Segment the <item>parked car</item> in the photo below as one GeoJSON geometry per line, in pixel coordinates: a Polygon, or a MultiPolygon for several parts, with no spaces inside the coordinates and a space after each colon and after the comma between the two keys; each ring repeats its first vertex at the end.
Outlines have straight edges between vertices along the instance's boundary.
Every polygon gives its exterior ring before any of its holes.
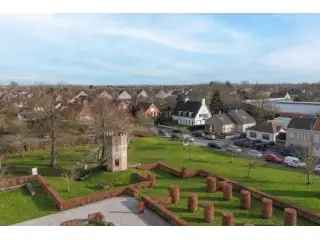
{"type": "Polygon", "coordinates": [[[267,161],[275,163],[282,163],[284,161],[283,157],[275,153],[267,153],[264,155],[264,159],[267,161]]]}
{"type": "Polygon", "coordinates": [[[242,152],[242,149],[239,147],[235,145],[232,144],[230,145],[226,148],[227,150],[235,153],[239,153],[242,152]]]}
{"type": "Polygon", "coordinates": [[[204,135],[204,138],[208,140],[215,140],[216,139],[215,135],[211,134],[208,134],[204,135]]]}
{"type": "Polygon", "coordinates": [[[204,133],[201,131],[195,131],[191,133],[193,134],[192,135],[195,137],[200,137],[204,136],[204,133]]]}
{"type": "Polygon", "coordinates": [[[223,145],[219,143],[215,142],[210,142],[209,144],[208,142],[208,147],[220,150],[224,150],[223,145]]]}
{"type": "Polygon", "coordinates": [[[319,174],[320,172],[320,164],[319,164],[315,166],[314,171],[319,174]]]}
{"type": "Polygon", "coordinates": [[[247,151],[247,154],[253,157],[261,158],[263,155],[262,153],[256,150],[252,149],[251,149],[247,151]]]}
{"type": "Polygon", "coordinates": [[[170,138],[171,136],[167,131],[160,129],[159,131],[160,132],[158,133],[164,137],[170,138]]]}
{"type": "Polygon", "coordinates": [[[288,166],[297,168],[300,167],[304,167],[307,165],[299,159],[299,158],[291,156],[286,156],[284,159],[284,163],[288,166]]]}

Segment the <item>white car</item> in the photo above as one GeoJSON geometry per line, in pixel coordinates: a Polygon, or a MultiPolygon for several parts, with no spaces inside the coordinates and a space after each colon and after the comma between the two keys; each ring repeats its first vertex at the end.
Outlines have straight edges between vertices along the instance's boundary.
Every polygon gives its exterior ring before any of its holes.
{"type": "Polygon", "coordinates": [[[316,173],[320,173],[320,164],[319,164],[315,166],[314,170],[316,173]]]}
{"type": "Polygon", "coordinates": [[[256,150],[252,149],[250,150],[248,150],[247,153],[248,155],[259,158],[263,157],[263,154],[260,152],[256,150]]]}
{"type": "Polygon", "coordinates": [[[288,166],[296,168],[300,167],[304,167],[307,165],[304,162],[300,161],[300,159],[296,157],[289,156],[285,157],[284,162],[287,166],[288,166]]]}
{"type": "Polygon", "coordinates": [[[243,151],[242,150],[241,148],[231,144],[232,145],[230,145],[226,148],[227,150],[235,153],[239,153],[243,151]]]}

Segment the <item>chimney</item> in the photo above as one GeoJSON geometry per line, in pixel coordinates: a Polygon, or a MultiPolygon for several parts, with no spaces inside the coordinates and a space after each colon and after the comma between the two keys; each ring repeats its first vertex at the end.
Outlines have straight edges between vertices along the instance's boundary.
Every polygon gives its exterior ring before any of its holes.
{"type": "Polygon", "coordinates": [[[202,98],[202,103],[201,101],[202,105],[205,105],[205,98],[202,98]]]}

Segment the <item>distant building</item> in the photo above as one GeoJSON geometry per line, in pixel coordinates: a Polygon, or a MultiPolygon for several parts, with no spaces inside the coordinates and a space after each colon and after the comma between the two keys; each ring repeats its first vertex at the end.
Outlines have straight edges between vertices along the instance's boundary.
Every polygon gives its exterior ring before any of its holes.
{"type": "Polygon", "coordinates": [[[124,90],[120,92],[117,98],[118,100],[123,101],[130,101],[132,98],[130,94],[125,90],[124,90]]]}
{"type": "Polygon", "coordinates": [[[113,98],[111,94],[105,90],[101,92],[98,96],[98,98],[103,99],[105,99],[112,100],[113,98]]]}
{"type": "Polygon", "coordinates": [[[147,92],[143,89],[139,91],[137,95],[138,100],[139,99],[143,99],[148,98],[148,96],[147,92]]]}
{"type": "Polygon", "coordinates": [[[86,123],[90,123],[90,122],[94,121],[94,117],[93,115],[90,107],[87,100],[86,99],[83,103],[82,109],[80,110],[79,115],[78,117],[79,121],[86,123]]]}
{"type": "Polygon", "coordinates": [[[161,89],[155,96],[156,98],[163,99],[167,98],[169,95],[169,94],[165,92],[165,91],[161,89]]]}
{"type": "Polygon", "coordinates": [[[193,101],[177,102],[176,106],[173,113],[172,114],[172,119],[178,122],[179,125],[194,126],[204,126],[206,122],[206,120],[210,118],[211,114],[205,102],[205,98],[204,100],[203,98],[201,102],[197,101],[193,101]]]}
{"type": "Polygon", "coordinates": [[[320,156],[320,119],[315,117],[299,117],[297,118],[293,118],[290,122],[288,126],[286,140],[286,146],[289,147],[298,147],[305,148],[311,145],[312,143],[314,146],[314,151],[316,156],[320,156]]]}
{"type": "Polygon", "coordinates": [[[221,114],[215,114],[210,118],[206,121],[205,130],[209,133],[213,133],[218,135],[223,134],[228,134],[234,131],[235,125],[232,121],[227,114],[223,113],[219,113],[221,114]]]}
{"type": "Polygon", "coordinates": [[[275,127],[272,123],[273,122],[264,122],[262,123],[257,125],[246,130],[246,137],[251,140],[259,140],[263,142],[269,143],[272,142],[276,142],[276,137],[278,134],[278,133],[275,127]]]}
{"type": "Polygon", "coordinates": [[[242,133],[246,132],[247,129],[256,125],[256,120],[245,111],[241,109],[234,109],[236,110],[232,110],[228,111],[228,115],[234,123],[235,125],[235,130],[242,133]]]}
{"type": "Polygon", "coordinates": [[[144,117],[149,118],[156,118],[160,115],[160,111],[158,107],[153,103],[142,103],[138,104],[138,110],[141,110],[143,113],[144,117]]]}

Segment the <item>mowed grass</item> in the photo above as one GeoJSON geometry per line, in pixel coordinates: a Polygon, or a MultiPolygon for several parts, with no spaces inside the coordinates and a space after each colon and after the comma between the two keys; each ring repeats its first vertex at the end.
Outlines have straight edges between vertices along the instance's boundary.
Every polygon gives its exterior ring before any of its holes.
{"type": "Polygon", "coordinates": [[[30,195],[25,188],[19,188],[19,189],[6,192],[0,192],[0,225],[9,225],[28,220],[34,218],[44,216],[53,213],[58,212],[51,198],[45,193],[42,190],[36,183],[32,183],[36,192],[35,196],[30,195]]]}
{"type": "Polygon", "coordinates": [[[246,185],[268,193],[278,197],[285,201],[295,203],[299,206],[320,213],[320,178],[316,175],[312,177],[313,184],[309,185],[305,185],[305,175],[301,171],[285,167],[286,166],[266,164],[263,160],[257,160],[257,166],[252,170],[250,178],[248,175],[248,159],[237,157],[232,158],[230,154],[217,152],[206,147],[190,146],[190,153],[191,159],[189,159],[188,150],[179,142],[169,140],[160,138],[140,138],[134,140],[129,146],[128,155],[130,163],[148,163],[162,161],[172,166],[179,168],[183,166],[193,169],[204,169],[216,174],[236,180],[246,185]]]}
{"type": "MultiPolygon", "coordinates": [[[[273,217],[270,219],[263,219],[261,216],[261,203],[255,200],[252,201],[252,208],[249,210],[240,209],[240,201],[239,196],[234,194],[232,200],[226,202],[223,198],[222,192],[210,193],[206,193],[206,184],[204,178],[197,177],[186,179],[181,179],[161,171],[157,170],[152,172],[157,176],[156,186],[151,189],[144,189],[142,194],[145,194],[157,198],[162,199],[168,195],[168,187],[172,185],[180,186],[181,196],[180,200],[178,204],[170,204],[168,208],[191,225],[222,225],[222,216],[223,212],[232,212],[235,217],[235,224],[238,225],[246,225],[245,224],[265,226],[276,225],[283,225],[283,211],[275,208],[273,210],[273,217]],[[199,207],[197,211],[193,213],[188,210],[187,207],[188,197],[192,193],[197,193],[199,201],[199,206],[209,202],[214,204],[215,212],[215,216],[213,221],[211,224],[204,222],[203,208],[199,207]]],[[[304,220],[299,218],[298,221],[298,225],[313,225],[313,224],[304,220]]]]}
{"type": "Polygon", "coordinates": [[[59,193],[62,198],[67,199],[73,198],[75,197],[84,196],[94,192],[101,191],[108,191],[114,189],[115,187],[119,187],[127,185],[133,183],[138,182],[134,174],[135,170],[129,170],[121,172],[108,172],[100,171],[90,176],[84,181],[73,181],[75,180],[70,181],[70,191],[68,191],[68,184],[65,178],[61,177],[46,177],[50,186],[52,186],[59,193]],[[99,186],[104,186],[105,188],[103,189],[99,186]]]}

